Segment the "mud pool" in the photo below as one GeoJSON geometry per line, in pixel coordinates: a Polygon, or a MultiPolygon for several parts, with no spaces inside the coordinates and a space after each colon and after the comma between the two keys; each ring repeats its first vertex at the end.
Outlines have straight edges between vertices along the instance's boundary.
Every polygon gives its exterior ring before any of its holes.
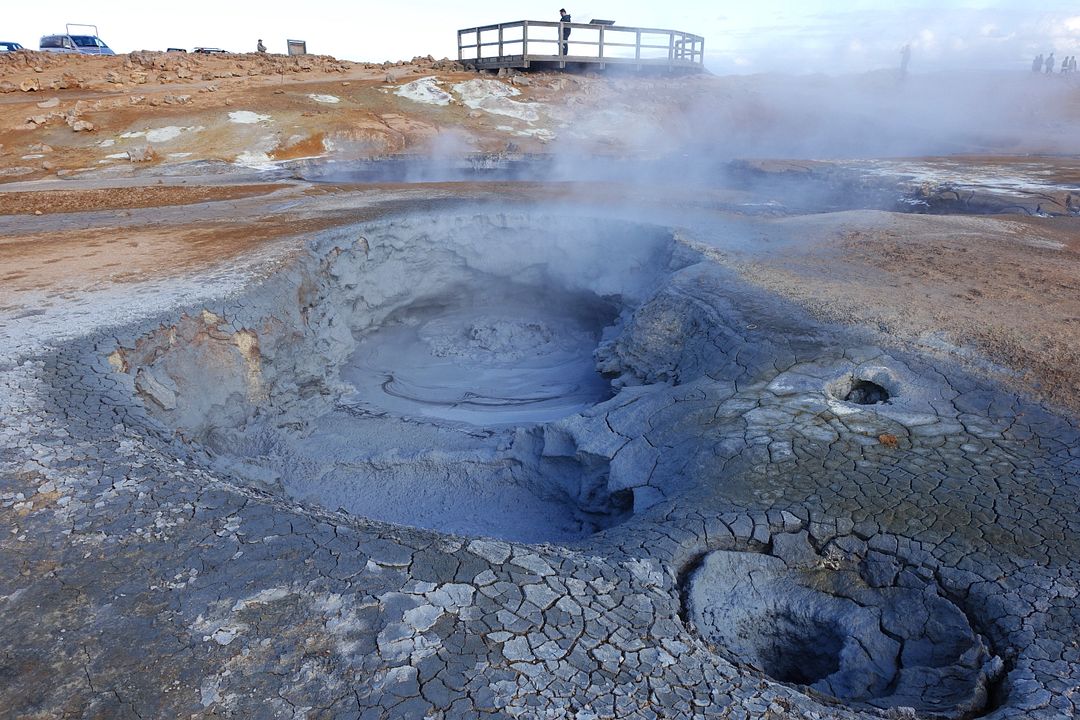
{"type": "Polygon", "coordinates": [[[421,300],[389,316],[381,327],[363,338],[341,372],[342,379],[357,388],[349,399],[398,414],[485,426],[553,421],[586,408],[611,396],[610,387],[596,371],[593,355],[603,331],[616,317],[611,307],[591,296],[563,297],[540,288],[522,287],[488,281],[480,290],[457,289],[448,297],[421,300]]]}
{"type": "Polygon", "coordinates": [[[180,302],[5,362],[0,372],[1,501],[14,530],[2,542],[8,569],[0,600],[5,622],[25,628],[0,655],[0,679],[16,713],[49,712],[76,698],[98,715],[172,716],[213,713],[277,717],[535,717],[1008,718],[1073,718],[1080,663],[1077,647],[1080,434],[1074,422],[954,367],[892,348],[869,331],[819,323],[799,308],[747,286],[710,258],[725,240],[689,216],[685,226],[628,222],[582,208],[516,205],[495,209],[462,203],[450,210],[396,213],[306,236],[251,283],[207,302],[180,302]]]}

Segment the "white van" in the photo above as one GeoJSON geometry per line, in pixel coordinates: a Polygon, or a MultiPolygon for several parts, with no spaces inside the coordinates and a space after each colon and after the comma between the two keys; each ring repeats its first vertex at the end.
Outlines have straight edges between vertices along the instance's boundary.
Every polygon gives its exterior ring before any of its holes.
{"type": "Polygon", "coordinates": [[[40,39],[39,50],[47,52],[68,53],[98,55],[116,55],[98,36],[97,26],[91,25],[77,25],[67,24],[65,34],[46,35],[40,39]],[[72,28],[81,29],[92,29],[92,33],[81,32],[77,30],[73,33],[72,28]]]}

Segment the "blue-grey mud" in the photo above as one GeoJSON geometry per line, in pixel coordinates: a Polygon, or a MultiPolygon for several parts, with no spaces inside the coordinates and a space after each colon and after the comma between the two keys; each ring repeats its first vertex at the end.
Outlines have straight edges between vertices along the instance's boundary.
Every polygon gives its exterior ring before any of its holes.
{"type": "MultiPolygon", "coordinates": [[[[1002,378],[1002,368],[967,351],[910,342],[875,324],[817,311],[745,259],[796,250],[791,229],[825,222],[759,197],[671,206],[566,193],[436,185],[309,188],[303,181],[276,179],[288,188],[255,199],[155,213],[179,225],[185,212],[291,217],[297,231],[217,264],[104,291],[90,304],[74,296],[6,310],[0,374],[0,513],[9,529],[0,540],[1,694],[12,717],[655,718],[1065,718],[1077,715],[1079,433],[1070,411],[1002,378]],[[57,318],[74,308],[83,313],[73,327],[57,318]]],[[[845,227],[881,225],[883,214],[867,209],[835,213],[845,227]]],[[[928,228],[957,219],[914,218],[928,228]]]]}

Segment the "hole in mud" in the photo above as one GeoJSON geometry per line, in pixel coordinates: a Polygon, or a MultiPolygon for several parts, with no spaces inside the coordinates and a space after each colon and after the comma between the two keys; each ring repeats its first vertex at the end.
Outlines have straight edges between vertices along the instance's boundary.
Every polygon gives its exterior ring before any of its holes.
{"type": "Polygon", "coordinates": [[[844,398],[845,401],[862,405],[872,405],[887,402],[890,396],[887,390],[882,386],[867,380],[856,379],[852,383],[851,389],[847,393],[844,398]]]}
{"type": "Polygon", "coordinates": [[[896,394],[895,389],[891,392],[884,384],[874,381],[879,379],[892,386],[896,383],[881,376],[885,374],[879,368],[877,373],[872,374],[873,380],[854,374],[848,374],[828,384],[826,388],[827,394],[833,398],[850,403],[862,405],[875,405],[889,402],[896,394]]]}
{"type": "Polygon", "coordinates": [[[571,435],[546,432],[548,425],[586,410],[612,396],[611,383],[597,372],[596,347],[621,333],[626,319],[672,269],[672,232],[609,219],[555,215],[488,213],[416,216],[349,228],[317,239],[296,260],[222,311],[201,310],[145,335],[109,356],[114,367],[130,375],[147,411],[184,440],[207,451],[216,470],[249,483],[279,491],[297,500],[374,519],[468,535],[488,535],[529,542],[574,539],[624,521],[633,511],[633,492],[608,490],[608,460],[577,449],[571,435]]]}
{"type": "Polygon", "coordinates": [[[610,505],[613,511],[620,514],[628,515],[632,512],[634,504],[634,493],[632,489],[624,489],[612,493],[608,496],[610,505]]]}
{"type": "Polygon", "coordinates": [[[682,578],[683,615],[719,654],[735,664],[753,666],[777,681],[806,687],[857,707],[881,709],[908,707],[937,718],[968,718],[990,709],[993,689],[1003,673],[1003,664],[961,610],[946,598],[931,579],[901,564],[896,558],[880,555],[866,566],[832,557],[828,562],[816,557],[803,532],[784,547],[802,549],[783,558],[756,552],[717,551],[709,553],[682,578]]]}
{"type": "Polygon", "coordinates": [[[763,672],[778,681],[800,685],[810,685],[831,675],[839,669],[839,659],[843,644],[843,637],[834,626],[824,626],[795,615],[790,611],[763,616],[760,620],[744,626],[741,631],[746,634],[759,634],[769,640],[757,649],[757,659],[763,672]]]}

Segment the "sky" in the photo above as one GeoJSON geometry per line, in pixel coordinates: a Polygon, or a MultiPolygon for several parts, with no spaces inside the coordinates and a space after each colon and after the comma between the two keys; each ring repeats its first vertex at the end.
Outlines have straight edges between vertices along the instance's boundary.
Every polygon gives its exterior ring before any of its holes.
{"type": "MultiPolygon", "coordinates": [[[[843,0],[668,0],[588,0],[580,6],[564,0],[576,23],[604,17],[625,25],[678,29],[705,36],[706,66],[717,74],[788,73],[849,73],[897,66],[903,45],[912,46],[911,72],[984,69],[1027,69],[1035,55],[1055,51],[1057,59],[1080,53],[1080,3],[1075,0],[843,0]]],[[[480,0],[463,4],[434,0],[377,3],[336,0],[281,1],[195,0],[158,4],[152,12],[145,0],[106,0],[91,5],[82,0],[45,0],[39,3],[10,2],[4,10],[0,39],[36,48],[40,35],[62,31],[66,22],[96,23],[102,39],[118,52],[176,47],[214,46],[237,52],[253,51],[260,37],[270,52],[286,52],[286,38],[306,40],[308,51],[356,61],[406,60],[418,55],[456,57],[456,29],[524,19],[557,21],[559,5],[531,2],[517,4],[480,0]]]]}

